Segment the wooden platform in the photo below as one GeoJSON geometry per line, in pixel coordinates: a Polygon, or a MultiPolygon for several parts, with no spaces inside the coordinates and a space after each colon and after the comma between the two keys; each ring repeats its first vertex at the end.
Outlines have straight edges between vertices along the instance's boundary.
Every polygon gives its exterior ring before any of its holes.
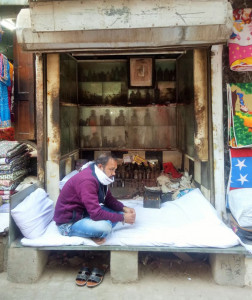
{"type": "MultiPolygon", "coordinates": [[[[201,253],[238,254],[249,254],[245,248],[241,245],[233,247],[226,248],[204,247],[186,247],[148,246],[126,246],[116,245],[110,246],[102,245],[100,246],[70,245],[68,246],[54,246],[32,247],[25,247],[36,249],[41,251],[44,250],[65,250],[69,251],[73,250],[80,251],[78,250],[89,251],[133,251],[140,252],[138,251],[149,252],[176,252],[201,253]]],[[[23,247],[20,241],[22,237],[21,233],[10,215],[9,240],[9,245],[15,248],[19,248],[23,247]]],[[[36,183],[28,188],[18,193],[13,195],[11,201],[11,210],[23,200],[23,199],[37,188],[36,183]]]]}

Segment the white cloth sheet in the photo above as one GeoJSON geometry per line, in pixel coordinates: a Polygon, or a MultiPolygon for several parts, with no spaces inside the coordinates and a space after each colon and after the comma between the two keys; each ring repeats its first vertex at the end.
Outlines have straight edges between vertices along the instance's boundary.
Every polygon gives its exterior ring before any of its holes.
{"type": "Polygon", "coordinates": [[[0,213],[0,233],[4,232],[4,228],[5,229],[9,227],[9,213],[0,213]]]}
{"type": "MultiPolygon", "coordinates": [[[[196,189],[174,201],[163,203],[160,209],[143,208],[143,199],[139,198],[135,200],[131,200],[123,201],[124,204],[130,207],[134,207],[136,211],[136,221],[134,225],[124,224],[118,223],[115,227],[110,235],[108,236],[104,245],[120,245],[143,246],[162,246],[185,247],[216,247],[223,248],[235,246],[240,243],[238,236],[219,219],[215,210],[198,189],[196,189]]],[[[97,245],[90,239],[86,238],[62,236],[58,231],[56,224],[52,221],[45,232],[40,238],[32,239],[22,238],[21,243],[25,246],[32,246],[36,247],[45,246],[78,245],[97,245]]]]}

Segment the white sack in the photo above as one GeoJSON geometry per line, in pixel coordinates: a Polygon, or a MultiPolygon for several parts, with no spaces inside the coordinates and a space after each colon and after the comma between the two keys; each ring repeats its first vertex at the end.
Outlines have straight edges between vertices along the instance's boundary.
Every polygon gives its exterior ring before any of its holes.
{"type": "Polygon", "coordinates": [[[229,207],[232,214],[235,218],[238,223],[241,227],[251,227],[252,225],[252,188],[240,188],[242,189],[237,189],[229,191],[229,207]]]}
{"type": "Polygon", "coordinates": [[[52,220],[54,213],[54,205],[53,201],[48,198],[48,194],[42,189],[38,188],[24,199],[24,200],[13,209],[11,210],[11,214],[16,224],[24,236],[29,239],[34,239],[40,237],[46,230],[49,224],[52,220]]]}

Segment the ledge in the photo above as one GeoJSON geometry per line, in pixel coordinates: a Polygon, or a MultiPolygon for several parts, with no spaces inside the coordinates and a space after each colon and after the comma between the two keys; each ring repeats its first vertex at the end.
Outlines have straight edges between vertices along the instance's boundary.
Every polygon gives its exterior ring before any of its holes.
{"type": "Polygon", "coordinates": [[[16,239],[11,245],[11,247],[18,248],[31,248],[36,249],[40,251],[46,250],[75,251],[73,250],[80,251],[78,250],[91,251],[134,251],[141,252],[139,251],[146,252],[177,252],[198,253],[221,254],[250,254],[244,247],[240,245],[232,247],[226,248],[204,247],[172,247],[160,246],[162,247],[156,246],[122,246],[118,245],[90,246],[81,245],[71,246],[56,246],[34,247],[27,247],[21,246],[20,239],[16,239]]]}

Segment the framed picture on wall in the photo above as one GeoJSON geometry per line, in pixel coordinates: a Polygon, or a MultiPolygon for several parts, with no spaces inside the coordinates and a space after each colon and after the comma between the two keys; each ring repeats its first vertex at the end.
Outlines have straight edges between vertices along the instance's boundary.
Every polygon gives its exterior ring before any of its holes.
{"type": "Polygon", "coordinates": [[[141,88],[152,88],[154,84],[154,69],[153,58],[142,58],[138,57],[140,58],[130,58],[129,61],[129,86],[130,88],[134,88],[138,87],[141,88]]]}

